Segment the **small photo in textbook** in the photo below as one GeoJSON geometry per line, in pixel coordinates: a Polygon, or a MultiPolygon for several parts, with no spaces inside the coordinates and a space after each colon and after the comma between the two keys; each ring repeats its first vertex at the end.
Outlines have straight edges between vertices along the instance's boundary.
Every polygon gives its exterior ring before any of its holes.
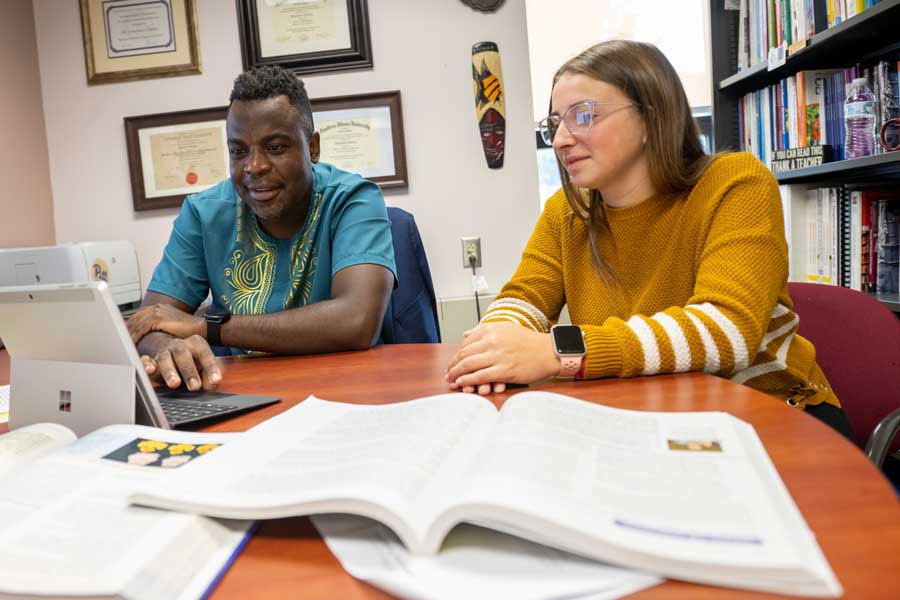
{"type": "Polygon", "coordinates": [[[217,448],[221,444],[208,444],[170,443],[156,440],[137,438],[104,456],[103,458],[135,466],[148,467],[177,468],[217,448]]]}
{"type": "Polygon", "coordinates": [[[715,452],[722,452],[722,447],[719,441],[713,440],[678,440],[668,439],[668,446],[669,450],[688,451],[715,452]]]}

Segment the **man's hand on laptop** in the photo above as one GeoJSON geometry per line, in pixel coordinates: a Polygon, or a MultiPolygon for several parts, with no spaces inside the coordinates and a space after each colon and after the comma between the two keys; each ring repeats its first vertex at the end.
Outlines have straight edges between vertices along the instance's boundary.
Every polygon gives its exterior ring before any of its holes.
{"type": "Polygon", "coordinates": [[[222,380],[221,370],[216,358],[206,340],[200,336],[194,335],[186,339],[171,337],[159,344],[155,356],[142,355],[141,360],[148,375],[157,380],[161,380],[170,388],[178,388],[184,380],[189,391],[196,391],[202,388],[208,390],[215,389],[222,380]]]}

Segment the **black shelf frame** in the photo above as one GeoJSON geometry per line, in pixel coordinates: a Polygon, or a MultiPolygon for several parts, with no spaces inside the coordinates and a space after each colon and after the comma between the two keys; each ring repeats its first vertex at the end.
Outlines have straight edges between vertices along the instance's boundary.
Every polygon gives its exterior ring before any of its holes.
{"type": "Polygon", "coordinates": [[[868,187],[889,184],[900,184],[900,150],[882,154],[831,162],[812,167],[776,173],[775,176],[780,184],[791,184],[814,183],[822,187],[836,185],[845,184],[851,187],[868,187]]]}

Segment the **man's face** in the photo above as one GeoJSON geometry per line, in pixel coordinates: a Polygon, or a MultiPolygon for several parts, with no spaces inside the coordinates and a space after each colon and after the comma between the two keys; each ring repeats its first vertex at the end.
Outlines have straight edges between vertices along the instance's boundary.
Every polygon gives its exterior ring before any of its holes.
{"type": "Polygon", "coordinates": [[[302,131],[299,113],[289,102],[285,95],[261,100],[234,101],[228,112],[226,127],[230,161],[231,179],[239,195],[270,233],[280,225],[290,225],[299,219],[298,227],[302,224],[312,183],[312,163],[318,160],[319,148],[317,132],[308,142],[302,131]]]}

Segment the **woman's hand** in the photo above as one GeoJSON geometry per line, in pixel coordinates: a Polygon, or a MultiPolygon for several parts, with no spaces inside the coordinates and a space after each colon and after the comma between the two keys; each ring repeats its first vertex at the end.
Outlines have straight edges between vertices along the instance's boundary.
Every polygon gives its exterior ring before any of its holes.
{"type": "Polygon", "coordinates": [[[504,391],[507,383],[527,384],[558,375],[561,365],[554,351],[550,334],[539,333],[512,322],[492,322],[479,325],[465,333],[463,344],[452,359],[445,376],[452,389],[461,389],[465,392],[477,392],[482,395],[504,391]]]}

